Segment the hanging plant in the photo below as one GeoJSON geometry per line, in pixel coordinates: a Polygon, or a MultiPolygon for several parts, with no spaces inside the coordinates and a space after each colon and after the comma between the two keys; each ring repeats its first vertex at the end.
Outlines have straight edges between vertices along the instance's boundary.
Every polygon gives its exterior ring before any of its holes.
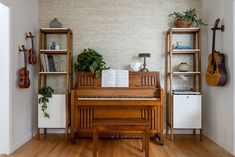
{"type": "Polygon", "coordinates": [[[50,97],[51,99],[53,92],[54,94],[54,89],[53,89],[49,86],[45,87],[44,87],[40,89],[39,88],[39,92],[40,96],[38,102],[39,100],[39,104],[41,104],[41,111],[43,112],[44,116],[44,117],[49,119],[50,117],[49,113],[47,111],[49,100],[50,97]]]}

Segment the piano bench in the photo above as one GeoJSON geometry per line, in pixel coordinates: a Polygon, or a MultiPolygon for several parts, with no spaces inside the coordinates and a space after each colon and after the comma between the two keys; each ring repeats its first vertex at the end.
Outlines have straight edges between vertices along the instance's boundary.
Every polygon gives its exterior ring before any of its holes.
{"type": "Polygon", "coordinates": [[[94,119],[92,123],[93,131],[93,157],[97,157],[98,149],[98,136],[99,132],[107,132],[130,131],[142,131],[143,138],[142,139],[142,152],[144,149],[145,153],[145,157],[149,157],[149,121],[145,119],[137,118],[127,118],[115,119],[106,118],[102,119],[94,119]]]}

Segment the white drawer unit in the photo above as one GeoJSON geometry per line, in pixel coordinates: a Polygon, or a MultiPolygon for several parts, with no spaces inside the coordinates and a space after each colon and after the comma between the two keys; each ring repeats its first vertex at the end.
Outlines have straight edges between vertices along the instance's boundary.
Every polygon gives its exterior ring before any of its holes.
{"type": "Polygon", "coordinates": [[[66,126],[66,102],[65,95],[53,95],[49,100],[47,111],[49,113],[50,117],[49,119],[44,117],[44,115],[42,111],[41,110],[41,104],[38,104],[38,128],[65,128],[66,126]]]}
{"type": "Polygon", "coordinates": [[[173,95],[173,128],[178,129],[200,129],[202,128],[201,119],[201,95],[173,95]]]}

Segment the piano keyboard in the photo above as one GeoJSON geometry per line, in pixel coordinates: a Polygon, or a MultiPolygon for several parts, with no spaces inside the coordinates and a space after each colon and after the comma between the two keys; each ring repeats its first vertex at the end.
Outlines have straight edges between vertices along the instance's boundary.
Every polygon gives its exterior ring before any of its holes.
{"type": "Polygon", "coordinates": [[[136,98],[138,97],[134,98],[129,98],[119,97],[121,98],[116,97],[112,98],[110,97],[111,98],[105,97],[95,97],[97,98],[93,97],[80,97],[82,98],[78,98],[78,100],[161,100],[158,98],[152,98],[154,97],[148,98],[136,98]]]}

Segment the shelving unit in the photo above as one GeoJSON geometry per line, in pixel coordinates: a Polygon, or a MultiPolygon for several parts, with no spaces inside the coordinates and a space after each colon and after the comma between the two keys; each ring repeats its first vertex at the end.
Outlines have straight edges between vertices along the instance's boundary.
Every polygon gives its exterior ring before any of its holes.
{"type": "Polygon", "coordinates": [[[69,95],[73,84],[72,67],[73,59],[72,61],[73,53],[73,34],[71,29],[67,28],[41,28],[40,31],[39,47],[38,72],[38,87],[39,89],[45,86],[47,86],[47,77],[50,76],[54,77],[63,76],[67,79],[65,79],[66,88],[62,94],[59,92],[55,91],[55,95],[51,98],[50,104],[48,106],[48,111],[50,115],[50,119],[45,118],[42,116],[42,112],[40,109],[40,105],[39,103],[38,112],[38,137],[39,139],[40,129],[44,129],[44,134],[46,133],[46,129],[49,128],[65,128],[66,132],[66,138],[68,138],[69,118],[69,110],[70,106],[69,105],[70,99],[69,95]],[[41,54],[54,55],[65,55],[66,57],[66,64],[65,71],[59,72],[53,72],[43,71],[41,66],[42,62],[40,56],[41,54]],[[52,50],[47,47],[48,43],[47,39],[50,34],[62,35],[66,35],[66,49],[56,50],[52,50]]]}
{"type": "Polygon", "coordinates": [[[166,118],[167,124],[166,128],[166,132],[168,135],[170,130],[170,137],[172,141],[175,128],[176,129],[193,129],[193,134],[196,134],[196,129],[200,129],[200,138],[202,141],[202,132],[201,109],[202,84],[201,75],[201,60],[200,37],[200,28],[172,28],[167,31],[166,42],[166,58],[167,62],[166,71],[166,94],[167,96],[166,101],[167,105],[166,112],[167,113],[166,118]],[[191,87],[199,94],[195,95],[181,95],[177,94],[177,95],[173,93],[173,79],[180,76],[192,77],[193,82],[191,87]],[[192,71],[185,72],[173,71],[173,66],[172,62],[177,55],[188,55],[192,57],[192,71]],[[192,43],[193,49],[173,49],[173,35],[178,34],[185,34],[192,35],[192,43]]]}

